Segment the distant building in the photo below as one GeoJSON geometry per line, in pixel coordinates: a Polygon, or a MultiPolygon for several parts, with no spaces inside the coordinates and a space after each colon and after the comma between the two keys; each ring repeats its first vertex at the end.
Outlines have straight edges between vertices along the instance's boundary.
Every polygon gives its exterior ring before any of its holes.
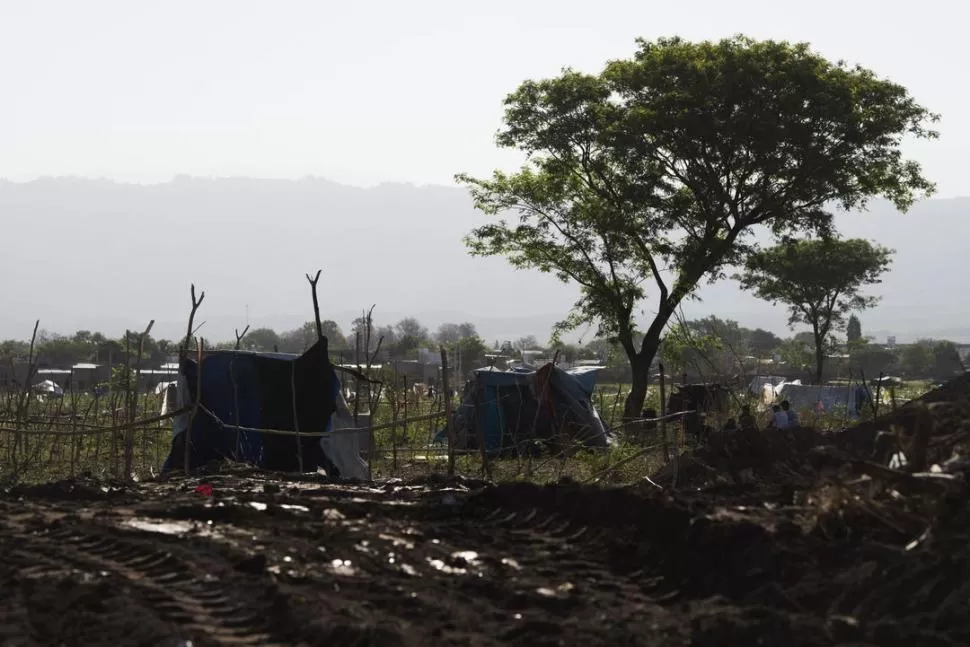
{"type": "Polygon", "coordinates": [[[66,390],[85,391],[94,389],[97,384],[110,380],[111,371],[110,366],[92,363],[78,363],[71,367],[71,374],[67,384],[60,385],[66,390]]]}

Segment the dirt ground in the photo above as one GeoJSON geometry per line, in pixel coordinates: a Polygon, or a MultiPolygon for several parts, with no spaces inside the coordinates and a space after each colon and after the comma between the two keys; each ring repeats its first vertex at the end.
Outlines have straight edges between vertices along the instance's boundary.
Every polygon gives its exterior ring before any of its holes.
{"type": "Polygon", "coordinates": [[[927,442],[925,467],[894,471],[806,429],[781,435],[723,438],[634,487],[607,489],[566,482],[543,487],[523,483],[494,486],[462,479],[346,485],[240,470],[141,484],[128,489],[82,480],[0,493],[0,644],[49,646],[356,645],[718,645],[889,645],[929,647],[970,644],[970,492],[964,482],[966,437],[940,423],[927,442]]]}

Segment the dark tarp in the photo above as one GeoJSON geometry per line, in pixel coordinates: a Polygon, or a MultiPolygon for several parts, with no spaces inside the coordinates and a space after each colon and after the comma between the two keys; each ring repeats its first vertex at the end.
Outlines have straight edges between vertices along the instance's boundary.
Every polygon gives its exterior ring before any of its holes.
{"type": "MultiPolygon", "coordinates": [[[[301,437],[224,429],[220,423],[256,429],[297,431],[294,421],[294,389],[296,418],[300,432],[321,433],[329,430],[340,388],[339,378],[329,361],[326,341],[320,341],[301,355],[239,351],[211,351],[202,360],[202,406],[211,411],[212,416],[200,408],[191,428],[190,469],[214,461],[229,460],[250,463],[269,470],[294,471],[299,470],[298,443],[302,450],[304,471],[314,471],[321,466],[332,474],[335,468],[322,452],[319,437],[301,437]]],[[[187,358],[180,363],[180,372],[189,395],[182,402],[195,403],[198,369],[196,360],[187,358]]],[[[174,435],[171,452],[163,467],[163,471],[184,466],[185,432],[174,435]]]]}

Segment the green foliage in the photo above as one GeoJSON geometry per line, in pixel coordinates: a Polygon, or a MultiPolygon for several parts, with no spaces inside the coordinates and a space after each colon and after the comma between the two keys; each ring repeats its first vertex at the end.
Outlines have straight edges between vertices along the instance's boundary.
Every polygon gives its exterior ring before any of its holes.
{"type": "Polygon", "coordinates": [[[670,373],[681,373],[691,367],[699,369],[702,373],[706,363],[711,363],[710,357],[714,352],[723,349],[722,339],[714,332],[698,332],[696,325],[692,327],[691,322],[678,321],[668,328],[661,347],[661,356],[665,370],[670,373]]]}
{"type": "Polygon", "coordinates": [[[136,376],[136,372],[134,368],[127,368],[123,365],[117,365],[112,367],[108,385],[111,391],[122,391],[135,389],[137,384],[136,376]]]}
{"type": "Polygon", "coordinates": [[[247,332],[241,343],[241,347],[249,350],[265,352],[269,352],[281,346],[281,339],[279,334],[275,331],[266,327],[253,329],[247,332]]]}
{"type": "MultiPolygon", "coordinates": [[[[871,71],[828,62],[805,45],[737,38],[693,44],[677,38],[639,42],[633,58],[611,62],[595,76],[566,69],[560,77],[524,83],[506,99],[505,126],[498,136],[498,145],[526,152],[529,164],[514,174],[497,171],[489,179],[457,176],[471,191],[476,207],[497,219],[474,229],[465,241],[472,255],[505,257],[514,267],[536,269],[580,286],[581,297],[558,331],[596,322],[599,335],[617,339],[635,366],[634,400],[645,395],[646,371],[670,317],[702,280],[718,278],[726,265],[739,262],[753,249],[752,228],[761,225],[785,236],[804,231],[830,233],[833,219],[823,206],[832,202],[846,208],[863,207],[871,196],[883,195],[905,210],[915,198],[933,191],[917,163],[904,160],[899,147],[902,137],[933,138],[925,124],[936,119],[900,86],[876,77],[871,71]],[[634,343],[636,305],[645,297],[647,281],[652,282],[660,305],[638,348],[634,343]],[[665,279],[660,268],[669,269],[673,279],[665,279]]],[[[642,403],[633,401],[627,409],[635,413],[642,403]]]]}
{"type": "Polygon", "coordinates": [[[903,347],[900,356],[900,368],[909,377],[941,379],[950,379],[956,374],[963,372],[965,368],[962,363],[955,345],[951,341],[940,340],[923,339],[903,347]]]}
{"type": "Polygon", "coordinates": [[[826,344],[831,343],[831,334],[843,327],[847,312],[869,308],[877,302],[877,298],[861,294],[862,287],[880,282],[880,276],[889,268],[893,251],[862,239],[842,240],[830,237],[819,239],[788,240],[776,246],[750,255],[741,274],[736,275],[743,289],[753,291],[755,295],[770,302],[786,304],[789,310],[789,325],[803,323],[811,326],[816,357],[816,380],[821,381],[826,344]]]}
{"type": "Polygon", "coordinates": [[[439,343],[446,344],[450,344],[462,339],[474,337],[478,337],[478,333],[474,324],[467,322],[461,324],[449,323],[442,323],[438,328],[436,335],[436,339],[439,343]]]}
{"type": "Polygon", "coordinates": [[[766,358],[772,356],[775,351],[780,347],[783,341],[780,337],[768,331],[759,328],[751,331],[748,337],[748,345],[751,352],[758,358],[766,358]]]}
{"type": "Polygon", "coordinates": [[[791,339],[783,342],[777,349],[782,361],[790,367],[800,370],[808,371],[813,363],[813,351],[812,346],[796,339],[791,339]]]}
{"type": "Polygon", "coordinates": [[[412,317],[406,317],[397,322],[394,327],[394,332],[396,335],[393,347],[388,348],[398,356],[405,357],[410,357],[420,348],[424,346],[428,346],[431,338],[430,332],[416,319],[412,317]]]}
{"type": "Polygon", "coordinates": [[[855,371],[860,371],[870,380],[876,378],[882,373],[888,375],[899,367],[899,355],[893,350],[878,344],[868,343],[863,339],[849,343],[849,350],[851,365],[855,371]]]}
{"type": "MultiPolygon", "coordinates": [[[[457,370],[460,365],[463,374],[484,364],[485,356],[491,350],[481,337],[473,335],[445,342],[439,340],[440,345],[444,347],[448,354],[450,367],[457,370]]],[[[458,377],[463,380],[463,375],[458,377]]]]}

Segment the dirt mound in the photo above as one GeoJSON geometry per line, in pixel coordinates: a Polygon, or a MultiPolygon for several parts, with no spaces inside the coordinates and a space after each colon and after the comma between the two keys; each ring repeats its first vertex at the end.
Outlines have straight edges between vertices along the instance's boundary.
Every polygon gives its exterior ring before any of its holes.
{"type": "Polygon", "coordinates": [[[696,646],[778,644],[800,647],[827,645],[970,645],[970,467],[959,461],[944,462],[934,474],[907,473],[853,458],[831,447],[831,439],[804,428],[767,433],[718,437],[707,447],[681,460],[675,492],[648,483],[630,488],[602,488],[567,482],[546,486],[521,483],[490,485],[463,479],[430,479],[347,486],[311,476],[293,479],[249,469],[135,485],[121,495],[97,496],[75,485],[0,493],[0,643],[12,645],[391,645],[595,645],[696,646]]]}
{"type": "Polygon", "coordinates": [[[927,416],[925,411],[930,411],[934,436],[950,433],[967,421],[970,408],[970,372],[949,381],[940,387],[927,392],[917,399],[912,400],[893,410],[885,412],[873,420],[865,421],[846,430],[838,435],[838,441],[841,446],[861,454],[870,455],[877,450],[877,438],[880,432],[889,432],[895,427],[911,435],[927,416]]]}
{"type": "Polygon", "coordinates": [[[26,499],[93,501],[122,500],[126,494],[126,488],[124,484],[113,480],[100,480],[88,475],[41,484],[29,485],[19,485],[9,488],[6,493],[9,497],[22,497],[26,499]]]}
{"type": "Polygon", "coordinates": [[[680,455],[650,477],[653,482],[663,487],[700,488],[718,485],[738,485],[747,483],[800,485],[807,486],[818,476],[819,462],[812,458],[819,452],[832,451],[832,438],[809,428],[799,427],[785,430],[741,431],[712,435],[706,444],[680,455]]]}

